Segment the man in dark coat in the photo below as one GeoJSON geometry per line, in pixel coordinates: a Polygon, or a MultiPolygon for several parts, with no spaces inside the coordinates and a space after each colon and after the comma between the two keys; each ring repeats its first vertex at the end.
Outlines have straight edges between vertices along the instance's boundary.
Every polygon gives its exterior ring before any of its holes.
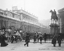
{"type": "Polygon", "coordinates": [[[42,35],[39,36],[40,42],[41,45],[42,43],[42,35]]]}
{"type": "Polygon", "coordinates": [[[34,40],[34,44],[36,41],[36,35],[34,35],[34,39],[33,37],[34,40]]]}
{"type": "Polygon", "coordinates": [[[27,48],[29,46],[30,38],[29,34],[27,33],[25,38],[25,42],[24,46],[27,45],[27,48]]]}
{"type": "Polygon", "coordinates": [[[54,36],[52,40],[52,43],[55,48],[56,45],[56,36],[54,36]]]}
{"type": "Polygon", "coordinates": [[[37,40],[39,43],[39,35],[37,35],[37,40]]]}
{"type": "Polygon", "coordinates": [[[57,39],[59,47],[61,46],[61,44],[62,38],[60,34],[59,33],[57,39]]]}
{"type": "Polygon", "coordinates": [[[13,43],[14,39],[13,34],[11,37],[11,43],[13,43]]]}
{"type": "Polygon", "coordinates": [[[43,38],[44,36],[44,38],[45,44],[47,39],[47,34],[45,32],[43,38]]]}

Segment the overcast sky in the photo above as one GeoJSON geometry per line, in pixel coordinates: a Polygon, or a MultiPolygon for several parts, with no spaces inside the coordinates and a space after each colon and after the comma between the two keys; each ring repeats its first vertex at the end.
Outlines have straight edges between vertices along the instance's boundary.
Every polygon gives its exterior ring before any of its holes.
{"type": "Polygon", "coordinates": [[[56,11],[59,9],[64,7],[64,0],[0,0],[0,7],[1,9],[5,9],[8,8],[9,10],[12,9],[12,6],[17,6],[20,10],[22,8],[23,9],[34,15],[38,17],[39,20],[44,20],[52,18],[49,16],[51,15],[49,11],[52,9],[52,10],[55,9],[56,9],[56,11]]]}

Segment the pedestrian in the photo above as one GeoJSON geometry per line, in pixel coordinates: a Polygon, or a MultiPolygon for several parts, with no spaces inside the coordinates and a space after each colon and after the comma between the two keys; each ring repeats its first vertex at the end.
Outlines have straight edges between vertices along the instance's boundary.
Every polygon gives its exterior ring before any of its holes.
{"type": "Polygon", "coordinates": [[[33,37],[34,40],[34,43],[36,43],[36,35],[34,35],[34,39],[33,37]]]}
{"type": "Polygon", "coordinates": [[[56,40],[57,38],[54,34],[54,37],[52,39],[52,43],[55,48],[56,45],[56,40]]]}
{"type": "Polygon", "coordinates": [[[11,35],[11,42],[12,44],[14,40],[14,36],[12,35],[11,35]]]}
{"type": "Polygon", "coordinates": [[[15,35],[15,41],[17,44],[18,36],[18,35],[15,35]]]}
{"type": "Polygon", "coordinates": [[[45,32],[43,37],[46,44],[47,37],[47,34],[45,32]]]}
{"type": "Polygon", "coordinates": [[[62,38],[59,32],[57,39],[59,47],[61,47],[61,44],[62,38]]]}
{"type": "Polygon", "coordinates": [[[39,33],[37,36],[37,42],[39,42],[39,33]]]}
{"type": "Polygon", "coordinates": [[[25,38],[25,42],[24,47],[26,44],[28,48],[29,45],[30,39],[29,33],[27,33],[25,38]]]}
{"type": "Polygon", "coordinates": [[[39,36],[40,42],[41,45],[42,43],[42,35],[39,36]]]}
{"type": "Polygon", "coordinates": [[[5,42],[7,39],[4,32],[2,30],[0,37],[1,48],[2,47],[3,47],[8,45],[9,44],[5,42]]]}

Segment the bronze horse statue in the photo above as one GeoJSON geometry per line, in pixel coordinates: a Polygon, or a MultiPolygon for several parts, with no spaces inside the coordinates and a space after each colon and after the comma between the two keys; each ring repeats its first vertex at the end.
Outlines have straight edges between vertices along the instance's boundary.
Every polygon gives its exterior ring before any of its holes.
{"type": "Polygon", "coordinates": [[[50,10],[50,11],[52,15],[51,14],[51,19],[58,20],[58,19],[55,9],[54,11],[50,10]]]}

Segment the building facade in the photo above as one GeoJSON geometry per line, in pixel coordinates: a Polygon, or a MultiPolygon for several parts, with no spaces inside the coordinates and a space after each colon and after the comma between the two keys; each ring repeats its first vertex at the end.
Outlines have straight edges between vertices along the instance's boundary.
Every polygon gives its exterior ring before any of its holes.
{"type": "Polygon", "coordinates": [[[60,33],[64,33],[64,8],[63,8],[59,10],[58,9],[58,13],[59,21],[60,29],[60,33]]]}
{"type": "Polygon", "coordinates": [[[29,13],[23,10],[14,10],[8,11],[10,10],[4,10],[0,9],[0,29],[4,28],[7,29],[11,29],[12,31],[20,29],[25,32],[35,33],[36,32],[42,32],[43,30],[43,28],[38,21],[38,18],[36,16],[32,15],[29,13]]]}

